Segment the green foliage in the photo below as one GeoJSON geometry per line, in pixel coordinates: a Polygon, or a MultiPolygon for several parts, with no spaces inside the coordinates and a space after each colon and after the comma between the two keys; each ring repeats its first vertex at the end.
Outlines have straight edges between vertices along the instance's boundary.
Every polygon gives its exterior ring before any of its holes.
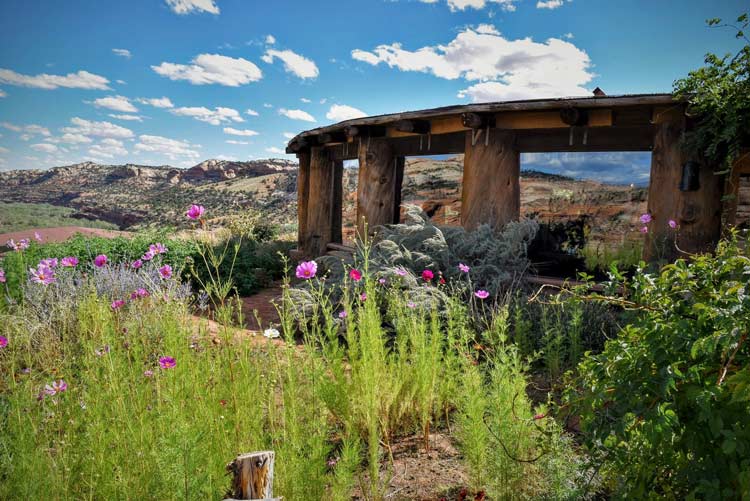
{"type": "Polygon", "coordinates": [[[745,34],[748,24],[748,16],[746,12],[738,17],[735,24],[722,24],[722,20],[717,18],[708,20],[707,24],[711,27],[729,27],[736,30],[736,38],[745,40],[748,44],[743,47],[733,56],[728,55],[720,56],[710,53],[705,56],[706,66],[690,72],[686,78],[677,80],[674,84],[674,93],[676,98],[690,100],[690,114],[698,117],[697,127],[686,134],[685,145],[689,151],[699,155],[704,155],[726,169],[730,169],[734,160],[739,156],[740,148],[749,144],[750,140],[750,41],[745,34]]]}
{"type": "Polygon", "coordinates": [[[119,229],[116,225],[109,222],[72,217],[75,212],[73,208],[60,207],[47,204],[38,204],[7,202],[0,202],[0,233],[7,233],[30,229],[69,226],[110,229],[119,229]]]}
{"type": "Polygon", "coordinates": [[[600,300],[640,311],[615,339],[610,340],[600,355],[589,354],[579,367],[580,378],[567,397],[575,412],[580,414],[586,445],[594,456],[604,462],[604,472],[618,496],[678,499],[730,499],[750,495],[750,430],[747,426],[748,406],[750,402],[750,347],[747,338],[750,327],[750,296],[747,292],[749,263],[747,248],[733,239],[719,244],[715,256],[704,255],[665,266],[657,276],[641,272],[631,279],[615,284],[630,292],[627,298],[601,296],[600,300]]]}

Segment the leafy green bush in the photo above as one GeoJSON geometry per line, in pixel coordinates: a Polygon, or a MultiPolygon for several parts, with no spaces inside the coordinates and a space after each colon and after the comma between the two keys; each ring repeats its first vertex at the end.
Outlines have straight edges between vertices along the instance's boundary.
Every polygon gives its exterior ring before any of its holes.
{"type": "Polygon", "coordinates": [[[601,300],[641,311],[615,340],[608,341],[602,354],[588,356],[579,366],[580,380],[568,396],[568,401],[580,416],[586,444],[593,455],[604,462],[604,473],[617,495],[636,498],[653,497],[665,498],[736,499],[750,494],[750,429],[747,424],[750,395],[750,346],[747,339],[750,328],[750,296],[748,292],[749,260],[746,246],[733,239],[719,244],[715,255],[701,255],[666,266],[656,275],[640,273],[627,282],[618,277],[615,283],[631,293],[625,298],[614,297],[601,300]]]}

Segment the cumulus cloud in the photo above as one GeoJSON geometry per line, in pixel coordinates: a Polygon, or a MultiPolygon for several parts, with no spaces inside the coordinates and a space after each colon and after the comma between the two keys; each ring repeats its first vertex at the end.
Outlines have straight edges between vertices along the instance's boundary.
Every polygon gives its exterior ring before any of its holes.
{"type": "Polygon", "coordinates": [[[462,31],[446,45],[427,46],[413,51],[404,49],[400,43],[381,45],[370,51],[355,49],[351,54],[354,59],[373,65],[383,63],[398,70],[429,73],[444,79],[461,79],[480,82],[461,91],[458,97],[469,97],[475,102],[499,100],[585,95],[590,93],[583,86],[592,80],[591,64],[588,54],[570,42],[555,38],[551,38],[542,43],[534,41],[530,38],[511,40],[505,38],[491,25],[483,25],[476,28],[468,28],[462,31]]]}
{"type": "Polygon", "coordinates": [[[300,98],[300,101],[304,103],[311,103],[312,101],[310,99],[306,98],[302,97],[304,98],[300,98]]]}
{"type": "MultiPolygon", "coordinates": [[[[484,8],[489,4],[496,4],[503,10],[507,12],[512,12],[516,10],[516,6],[515,3],[519,0],[447,0],[447,4],[452,12],[463,11],[469,8],[479,10],[484,8]]],[[[419,0],[423,3],[437,3],[437,0],[419,0]]]]}
{"type": "Polygon", "coordinates": [[[137,98],[136,101],[143,104],[147,104],[154,107],[161,108],[173,108],[174,106],[170,99],[167,97],[162,97],[160,98],[137,98]]]}
{"type": "Polygon", "coordinates": [[[213,0],[166,0],[166,2],[173,12],[181,15],[188,14],[192,12],[206,12],[217,15],[220,13],[220,9],[213,0]]]}
{"type": "Polygon", "coordinates": [[[227,144],[238,145],[248,145],[251,143],[247,141],[231,140],[227,140],[225,141],[227,144]]]}
{"type": "Polygon", "coordinates": [[[200,157],[200,153],[195,149],[201,146],[190,144],[189,142],[153,135],[139,135],[139,141],[134,147],[135,151],[161,154],[173,160],[177,160],[187,158],[195,160],[200,157]]]}
{"type": "Polygon", "coordinates": [[[4,147],[0,147],[0,152],[1,154],[5,154],[9,152],[9,150],[8,149],[4,147]]]}
{"type": "Polygon", "coordinates": [[[127,97],[117,95],[115,96],[109,96],[96,99],[91,103],[98,108],[105,108],[126,113],[133,113],[139,111],[136,107],[132,105],[130,101],[127,97]]]}
{"type": "Polygon", "coordinates": [[[273,49],[268,49],[261,59],[267,63],[272,64],[275,58],[280,59],[284,64],[285,71],[293,74],[300,78],[305,79],[316,78],[319,74],[319,70],[317,66],[313,61],[290,50],[285,50],[281,51],[273,49]]]}
{"type": "Polygon", "coordinates": [[[66,75],[53,75],[44,73],[36,75],[24,75],[8,69],[0,68],[0,83],[4,83],[12,85],[49,90],[60,88],[70,88],[100,90],[109,90],[108,84],[109,80],[104,77],[85,71],[79,71],[76,73],[70,73],[66,75]]]}
{"type": "Polygon", "coordinates": [[[272,45],[276,43],[276,40],[274,36],[269,34],[270,35],[267,35],[265,39],[265,43],[269,45],[272,45]]]}
{"type": "Polygon", "coordinates": [[[291,132],[283,132],[282,135],[287,139],[291,139],[297,135],[291,132]]]}
{"type": "Polygon", "coordinates": [[[247,129],[237,129],[230,127],[225,127],[222,131],[226,134],[240,136],[254,136],[258,135],[258,132],[253,130],[247,129]]]}
{"type": "Polygon", "coordinates": [[[120,114],[109,114],[108,116],[116,119],[128,121],[136,121],[140,122],[142,121],[142,117],[138,115],[120,114]]]}
{"type": "Polygon", "coordinates": [[[337,122],[351,119],[364,117],[368,115],[361,110],[347,105],[334,104],[330,108],[326,115],[327,119],[337,122]]]}
{"type": "Polygon", "coordinates": [[[35,124],[23,125],[19,125],[8,122],[1,122],[0,125],[4,128],[16,132],[20,132],[24,133],[20,137],[22,140],[27,141],[35,135],[39,135],[47,137],[52,136],[48,128],[35,124]]]}
{"type": "Polygon", "coordinates": [[[315,122],[316,120],[313,116],[306,112],[302,110],[298,109],[291,109],[279,108],[278,113],[292,119],[311,122],[315,122]]]}
{"type": "Polygon", "coordinates": [[[130,59],[132,56],[131,52],[127,49],[113,48],[112,51],[114,54],[125,58],[130,59]]]}
{"type": "Polygon", "coordinates": [[[82,144],[91,143],[92,139],[86,136],[81,134],[69,133],[65,133],[60,137],[55,140],[60,143],[71,144],[82,144]]]}
{"type": "Polygon", "coordinates": [[[259,116],[259,113],[256,111],[252,109],[247,109],[244,113],[250,116],[259,116]]]}
{"type": "Polygon", "coordinates": [[[651,156],[649,152],[598,152],[594,153],[528,153],[522,154],[521,161],[524,169],[562,175],[578,179],[585,179],[614,184],[633,184],[644,185],[649,182],[651,156]]]}
{"type": "Polygon", "coordinates": [[[61,129],[63,133],[78,134],[86,136],[121,139],[127,139],[134,136],[133,132],[129,129],[104,121],[90,121],[77,117],[71,118],[72,127],[65,127],[61,129]]]}
{"type": "Polygon", "coordinates": [[[50,130],[45,127],[33,124],[24,126],[24,129],[27,133],[45,136],[51,136],[50,130]]]}
{"type": "Polygon", "coordinates": [[[217,54],[200,54],[193,59],[189,65],[164,62],[157,66],[150,66],[156,73],[172,80],[185,80],[195,85],[217,84],[227,86],[235,87],[257,81],[262,78],[262,72],[254,63],[242,58],[234,58],[217,54]]]}
{"type": "Polygon", "coordinates": [[[113,158],[116,156],[123,156],[128,154],[127,150],[125,149],[122,141],[111,138],[106,138],[89,148],[88,153],[93,156],[100,158],[113,158]]]}
{"type": "Polygon", "coordinates": [[[0,98],[2,98],[7,97],[7,93],[5,92],[1,89],[0,90],[0,98]]]}
{"type": "Polygon", "coordinates": [[[1,122],[0,125],[1,126],[6,129],[16,132],[20,132],[24,129],[22,128],[24,127],[16,125],[9,122],[1,122]]]}
{"type": "Polygon", "coordinates": [[[282,149],[277,147],[269,147],[265,149],[268,153],[277,154],[286,154],[285,150],[282,149]]]}
{"type": "Polygon", "coordinates": [[[188,116],[200,121],[206,122],[212,125],[219,125],[226,122],[245,122],[239,112],[235,109],[223,107],[217,107],[212,110],[205,107],[181,107],[168,110],[173,114],[180,116],[188,116]]]}
{"type": "Polygon", "coordinates": [[[58,151],[58,147],[56,145],[47,143],[38,143],[30,146],[30,148],[40,152],[49,153],[54,153],[58,151]]]}
{"type": "Polygon", "coordinates": [[[539,0],[536,4],[536,8],[541,9],[547,9],[551,10],[556,9],[560,7],[564,4],[564,0],[539,0]]]}

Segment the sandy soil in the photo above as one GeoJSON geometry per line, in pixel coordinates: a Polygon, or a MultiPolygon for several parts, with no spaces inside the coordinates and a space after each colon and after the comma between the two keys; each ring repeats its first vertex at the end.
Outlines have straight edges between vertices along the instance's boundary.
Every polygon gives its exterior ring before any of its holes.
{"type": "Polygon", "coordinates": [[[88,236],[94,236],[111,238],[119,236],[129,236],[128,232],[109,230],[105,229],[70,226],[65,227],[60,227],[32,229],[0,234],[0,244],[3,244],[10,239],[17,241],[21,239],[26,238],[33,240],[36,232],[41,236],[43,242],[61,242],[79,233],[88,236]]]}

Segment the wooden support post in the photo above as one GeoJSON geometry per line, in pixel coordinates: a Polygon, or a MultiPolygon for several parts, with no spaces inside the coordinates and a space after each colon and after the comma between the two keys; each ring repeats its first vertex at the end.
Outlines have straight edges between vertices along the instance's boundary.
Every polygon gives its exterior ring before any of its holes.
{"type": "Polygon", "coordinates": [[[472,131],[466,132],[462,194],[461,221],[464,228],[472,230],[482,223],[487,223],[498,229],[511,221],[518,220],[520,216],[520,155],[514,144],[514,133],[492,129],[483,129],[481,137],[472,141],[472,131]],[[487,133],[491,134],[489,138],[484,137],[487,133]]]}
{"type": "Polygon", "coordinates": [[[336,207],[341,207],[341,191],[336,189],[336,176],[341,174],[341,169],[336,166],[342,162],[331,159],[328,151],[322,147],[313,147],[310,151],[310,167],[307,198],[307,206],[306,229],[300,249],[305,257],[316,257],[325,253],[327,244],[335,240],[334,222],[342,220],[334,215],[336,207]]]}
{"type": "Polygon", "coordinates": [[[396,193],[402,182],[403,168],[399,169],[397,163],[397,159],[390,141],[386,139],[369,138],[361,141],[359,148],[359,165],[357,211],[357,224],[359,237],[363,237],[365,225],[371,235],[376,226],[387,224],[392,224],[398,221],[399,211],[400,192],[396,193]]]}
{"type": "Polygon", "coordinates": [[[720,236],[721,231],[722,195],[725,177],[714,174],[714,168],[701,159],[692,159],[699,163],[699,188],[694,191],[680,191],[680,184],[683,173],[683,166],[690,159],[682,151],[680,141],[685,121],[678,119],[661,122],[656,128],[652,155],[648,202],[648,211],[652,218],[645,241],[643,257],[647,261],[671,261],[686,254],[712,251],[720,236]],[[674,220],[680,227],[676,230],[669,228],[668,220],[674,220]]]}
{"type": "Polygon", "coordinates": [[[739,199],[740,176],[750,174],[750,151],[745,152],[743,151],[733,165],[731,176],[727,176],[725,182],[724,197],[725,197],[722,220],[723,226],[723,233],[728,234],[729,230],[735,226],[739,199]]]}
{"type": "Polygon", "coordinates": [[[308,149],[297,154],[299,164],[297,182],[297,188],[298,236],[297,250],[304,253],[307,237],[307,226],[309,191],[310,161],[310,153],[308,149]]]}
{"type": "Polygon", "coordinates": [[[274,499],[278,500],[282,498],[273,498],[274,456],[274,451],[263,451],[240,455],[233,461],[227,465],[227,470],[234,476],[230,495],[233,500],[269,500],[274,499]]]}

